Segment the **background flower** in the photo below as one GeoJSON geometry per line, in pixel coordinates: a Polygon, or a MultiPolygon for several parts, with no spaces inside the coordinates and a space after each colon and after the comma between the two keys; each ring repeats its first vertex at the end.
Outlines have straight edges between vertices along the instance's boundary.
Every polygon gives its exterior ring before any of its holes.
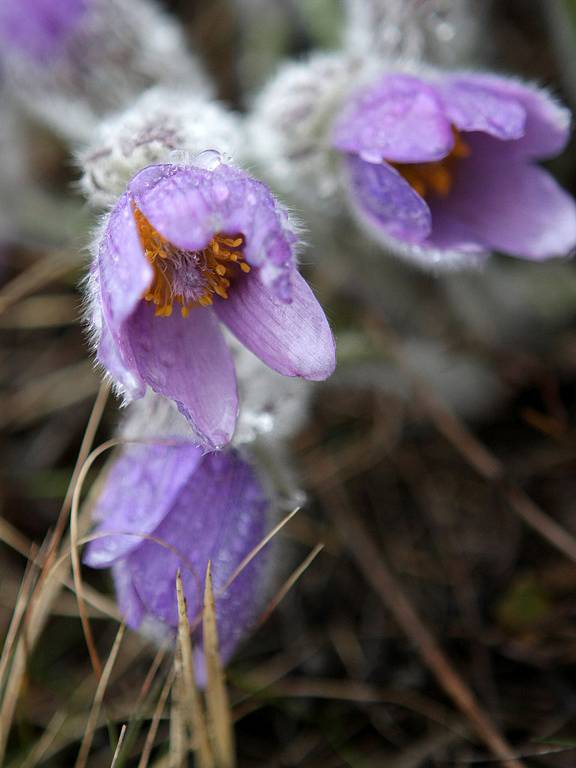
{"type": "Polygon", "coordinates": [[[0,62],[14,93],[26,110],[66,138],[75,142],[89,140],[99,117],[123,107],[146,88],[158,83],[185,84],[199,94],[210,92],[210,85],[200,65],[188,50],[180,27],[153,2],[146,0],[4,0],[0,9],[0,62]]]}
{"type": "Polygon", "coordinates": [[[479,74],[454,74],[425,79],[407,75],[388,75],[350,100],[335,123],[332,144],[345,155],[350,198],[363,223],[388,246],[399,245],[399,253],[424,265],[473,261],[474,255],[492,249],[535,261],[566,254],[576,246],[576,205],[547,172],[534,166],[535,161],[556,155],[567,145],[571,115],[542,91],[504,78],[479,74]]]}

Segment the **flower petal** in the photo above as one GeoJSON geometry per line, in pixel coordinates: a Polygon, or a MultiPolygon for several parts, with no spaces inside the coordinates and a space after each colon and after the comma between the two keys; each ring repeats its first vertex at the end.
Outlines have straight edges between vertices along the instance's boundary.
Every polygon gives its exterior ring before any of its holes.
{"type": "Polygon", "coordinates": [[[254,275],[249,275],[237,282],[228,300],[216,300],[214,307],[220,319],[244,345],[272,369],[286,376],[297,376],[311,380],[325,380],[335,369],[335,349],[334,340],[324,312],[304,278],[296,270],[292,276],[292,301],[288,304],[282,302],[254,275]]]}
{"type": "Polygon", "coordinates": [[[125,194],[120,199],[109,216],[101,241],[98,254],[98,263],[100,287],[105,318],[114,335],[118,333],[123,323],[131,314],[153,279],[153,270],[146,258],[141,245],[129,197],[125,194]]]}
{"type": "Polygon", "coordinates": [[[419,243],[426,239],[431,230],[431,214],[427,204],[397,170],[385,163],[378,165],[366,162],[354,156],[350,156],[346,162],[348,194],[353,205],[362,218],[375,230],[384,230],[387,236],[413,243],[419,243]]]}
{"type": "MultiPolygon", "coordinates": [[[[463,162],[449,199],[444,204],[445,211],[488,247],[522,258],[540,260],[569,253],[576,247],[576,203],[545,170],[531,165],[514,154],[506,151],[507,145],[485,136],[477,135],[474,139],[471,156],[463,162]]],[[[438,210],[433,209],[433,216],[438,216],[438,210]]],[[[434,229],[430,241],[434,244],[434,229]]]]}
{"type": "Polygon", "coordinates": [[[120,560],[112,565],[112,571],[117,603],[124,620],[128,626],[134,630],[139,629],[145,617],[145,607],[142,602],[132,583],[130,572],[125,560],[120,560]]]}
{"type": "Polygon", "coordinates": [[[442,97],[446,108],[446,114],[457,129],[468,132],[477,131],[483,132],[504,141],[522,138],[525,132],[526,111],[520,102],[510,94],[500,93],[479,83],[478,84],[473,76],[467,79],[449,80],[441,86],[442,97]]]}
{"type": "Polygon", "coordinates": [[[154,538],[169,546],[162,546],[154,541],[146,541],[130,555],[126,562],[131,574],[132,583],[148,613],[173,627],[178,625],[175,585],[176,573],[180,568],[191,623],[197,618],[203,603],[204,578],[208,561],[211,561],[222,656],[228,658],[240,637],[246,630],[260,607],[261,591],[258,577],[264,561],[259,555],[219,598],[219,593],[242,560],[264,537],[268,501],[253,469],[233,452],[206,455],[191,480],[180,493],[169,513],[154,532],[154,538]]]}
{"type": "Polygon", "coordinates": [[[545,91],[535,86],[523,83],[516,80],[495,75],[475,74],[462,74],[451,77],[449,81],[452,86],[463,87],[480,87],[490,92],[497,98],[506,98],[513,99],[524,108],[526,115],[526,123],[523,137],[515,142],[516,151],[530,157],[542,159],[555,156],[561,152],[565,147],[570,135],[571,116],[569,110],[557,103],[555,99],[545,91]]]}
{"type": "Polygon", "coordinates": [[[127,331],[140,377],[155,391],[175,401],[180,411],[189,419],[200,439],[210,448],[219,448],[229,442],[234,432],[238,409],[238,402],[235,371],[232,356],[221,333],[215,314],[208,308],[194,308],[186,319],[176,309],[170,317],[156,317],[154,304],[142,302],[127,322],[127,331]]]}
{"type": "Polygon", "coordinates": [[[178,446],[156,445],[133,446],[125,450],[112,466],[105,480],[103,489],[93,512],[93,518],[100,521],[95,533],[99,535],[105,533],[118,534],[100,537],[89,543],[84,559],[85,563],[94,568],[105,568],[141,545],[143,536],[151,534],[167,514],[184,485],[195,472],[202,458],[203,451],[192,443],[178,446]]]}
{"type": "Polygon", "coordinates": [[[143,394],[142,382],[138,378],[137,367],[130,344],[125,332],[125,323],[139,303],[153,276],[153,271],[142,250],[130,202],[127,196],[123,195],[107,219],[98,250],[98,277],[97,282],[100,298],[102,317],[97,355],[100,362],[117,381],[127,388],[131,395],[137,397],[143,394]]]}
{"type": "Polygon", "coordinates": [[[401,163],[434,161],[445,157],[455,144],[451,127],[434,87],[415,77],[404,75],[388,75],[375,86],[369,87],[351,100],[336,122],[332,138],[332,145],[342,152],[353,153],[370,162],[388,161],[401,163]]]}

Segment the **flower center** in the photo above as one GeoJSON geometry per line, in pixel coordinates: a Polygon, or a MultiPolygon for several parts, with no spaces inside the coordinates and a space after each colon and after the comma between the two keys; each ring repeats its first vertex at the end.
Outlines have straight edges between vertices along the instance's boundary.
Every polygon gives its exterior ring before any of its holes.
{"type": "Polygon", "coordinates": [[[167,317],[171,315],[175,304],[179,305],[182,316],[186,318],[191,308],[199,306],[206,307],[212,304],[214,295],[226,300],[232,281],[242,274],[250,272],[250,267],[244,260],[245,239],[243,235],[217,234],[203,250],[192,251],[179,248],[158,233],[138,208],[133,205],[133,211],[137,226],[139,237],[147,259],[154,271],[153,280],[142,298],[156,305],[155,315],[167,317]]]}
{"type": "Polygon", "coordinates": [[[430,195],[445,197],[450,193],[453,183],[454,175],[458,161],[470,155],[470,148],[462,139],[458,131],[453,128],[455,141],[454,146],[450,153],[439,161],[424,163],[390,163],[423,199],[430,195]]]}

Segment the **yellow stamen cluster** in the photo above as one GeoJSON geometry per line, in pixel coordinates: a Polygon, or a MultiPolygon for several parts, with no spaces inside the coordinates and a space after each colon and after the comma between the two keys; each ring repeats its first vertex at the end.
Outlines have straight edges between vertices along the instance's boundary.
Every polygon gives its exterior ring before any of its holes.
{"type": "Polygon", "coordinates": [[[394,167],[421,197],[425,198],[431,194],[446,197],[452,189],[455,168],[459,160],[468,157],[470,153],[470,148],[462,139],[457,130],[453,129],[455,140],[454,147],[446,157],[436,162],[420,163],[390,163],[394,167]]]}
{"type": "Polygon", "coordinates": [[[244,260],[243,249],[245,242],[243,235],[232,236],[217,234],[204,249],[197,251],[185,251],[179,249],[158,233],[138,208],[134,207],[133,211],[141,243],[147,259],[153,268],[154,274],[152,282],[142,298],[156,305],[155,315],[168,317],[172,314],[174,304],[178,304],[183,317],[187,316],[192,308],[197,306],[206,307],[212,305],[214,294],[226,300],[232,280],[242,273],[249,273],[251,268],[244,260]],[[188,292],[182,289],[178,292],[177,287],[191,282],[192,288],[188,292]]]}

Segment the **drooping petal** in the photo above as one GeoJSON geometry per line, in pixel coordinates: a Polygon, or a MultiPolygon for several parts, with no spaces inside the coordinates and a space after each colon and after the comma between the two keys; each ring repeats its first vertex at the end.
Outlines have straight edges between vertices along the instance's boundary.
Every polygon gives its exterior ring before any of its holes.
{"type": "Polygon", "coordinates": [[[284,213],[267,187],[238,169],[222,163],[210,170],[192,166],[157,165],[145,169],[135,176],[129,187],[130,198],[158,232],[181,249],[196,250],[204,248],[216,234],[243,235],[245,240],[244,256],[249,264],[260,268],[267,284],[273,286],[280,280],[279,291],[287,284],[281,278],[294,267],[294,254],[295,236],[284,213]]]}
{"type": "Polygon", "coordinates": [[[238,400],[233,359],[219,328],[217,318],[210,309],[198,307],[193,309],[188,317],[183,318],[177,308],[170,317],[156,317],[154,304],[141,302],[126,324],[128,335],[140,377],[156,392],[175,401],[179,409],[190,421],[199,437],[211,448],[218,448],[229,442],[233,434],[238,410],[238,400]]]}
{"type": "Polygon", "coordinates": [[[387,235],[407,242],[418,243],[426,239],[431,230],[431,216],[429,207],[397,170],[385,163],[377,165],[365,162],[357,157],[351,156],[346,159],[348,194],[353,205],[361,216],[369,221],[375,230],[382,229],[387,235]]]}
{"type": "Polygon", "coordinates": [[[239,341],[256,355],[272,369],[286,376],[297,376],[311,380],[325,380],[335,369],[335,344],[325,314],[306,281],[297,271],[292,274],[292,301],[288,304],[279,301],[271,291],[261,283],[257,275],[249,275],[237,283],[228,300],[217,300],[214,306],[220,320],[232,331],[239,341]]]}
{"type": "Polygon", "coordinates": [[[146,390],[146,385],[139,377],[129,341],[123,333],[117,336],[119,342],[115,342],[113,336],[104,319],[102,319],[100,334],[97,350],[97,358],[99,362],[114,381],[119,384],[135,399],[142,397],[146,390]]]}
{"type": "Polygon", "coordinates": [[[102,233],[97,256],[97,279],[93,283],[100,295],[101,321],[98,331],[99,341],[97,356],[99,361],[116,381],[122,384],[133,397],[143,396],[144,386],[139,376],[131,345],[125,331],[125,324],[152,280],[153,272],[142,250],[128,195],[123,195],[109,216],[102,233]]]}
{"type": "Polygon", "coordinates": [[[98,253],[98,262],[99,280],[102,303],[102,311],[106,322],[116,342],[120,341],[119,337],[123,331],[123,324],[132,313],[153,279],[153,271],[144,254],[139,238],[130,200],[127,195],[123,195],[109,216],[101,240],[98,253]]]}
{"type": "Polygon", "coordinates": [[[336,121],[332,137],[332,145],[342,152],[353,153],[370,162],[386,161],[403,163],[436,161],[448,155],[455,142],[451,127],[437,93],[432,86],[417,78],[409,75],[388,75],[377,84],[366,89],[350,101],[336,121]]]}
{"type": "Polygon", "coordinates": [[[253,469],[234,453],[206,454],[191,480],[180,493],[170,512],[154,532],[154,538],[168,546],[162,546],[154,541],[146,541],[126,559],[133,585],[148,613],[172,627],[177,627],[176,572],[180,568],[191,624],[198,618],[203,602],[204,581],[207,564],[211,561],[221,649],[224,658],[228,658],[241,636],[252,622],[259,607],[262,588],[258,578],[264,561],[259,555],[221,595],[228,580],[246,555],[260,542],[264,535],[268,501],[253,469]]]}
{"type": "Polygon", "coordinates": [[[571,116],[569,110],[557,103],[553,97],[538,87],[500,76],[485,74],[457,74],[448,79],[450,86],[460,88],[479,87],[491,92],[496,99],[512,99],[524,108],[526,115],[526,122],[523,136],[515,142],[515,151],[529,157],[544,159],[559,154],[565,147],[570,135],[571,116]]]}
{"type": "Polygon", "coordinates": [[[181,445],[135,445],[125,450],[112,466],[104,482],[104,486],[93,512],[93,518],[100,522],[95,532],[98,537],[88,545],[84,560],[90,567],[105,568],[140,546],[144,536],[151,534],[168,513],[184,485],[195,472],[202,458],[202,450],[191,443],[181,445]]]}
{"type": "Polygon", "coordinates": [[[477,82],[472,76],[469,80],[449,80],[440,86],[446,113],[452,123],[457,129],[467,132],[479,131],[504,141],[519,139],[525,135],[526,111],[521,102],[511,95],[498,92],[477,82]]]}
{"type": "MultiPolygon", "coordinates": [[[[463,162],[449,199],[433,208],[434,222],[439,221],[445,215],[458,222],[488,247],[522,258],[538,260],[569,254],[576,246],[576,203],[544,169],[528,164],[525,160],[506,150],[509,146],[486,136],[476,135],[470,157],[463,162]]],[[[429,242],[434,243],[434,228],[429,242]]]]}

